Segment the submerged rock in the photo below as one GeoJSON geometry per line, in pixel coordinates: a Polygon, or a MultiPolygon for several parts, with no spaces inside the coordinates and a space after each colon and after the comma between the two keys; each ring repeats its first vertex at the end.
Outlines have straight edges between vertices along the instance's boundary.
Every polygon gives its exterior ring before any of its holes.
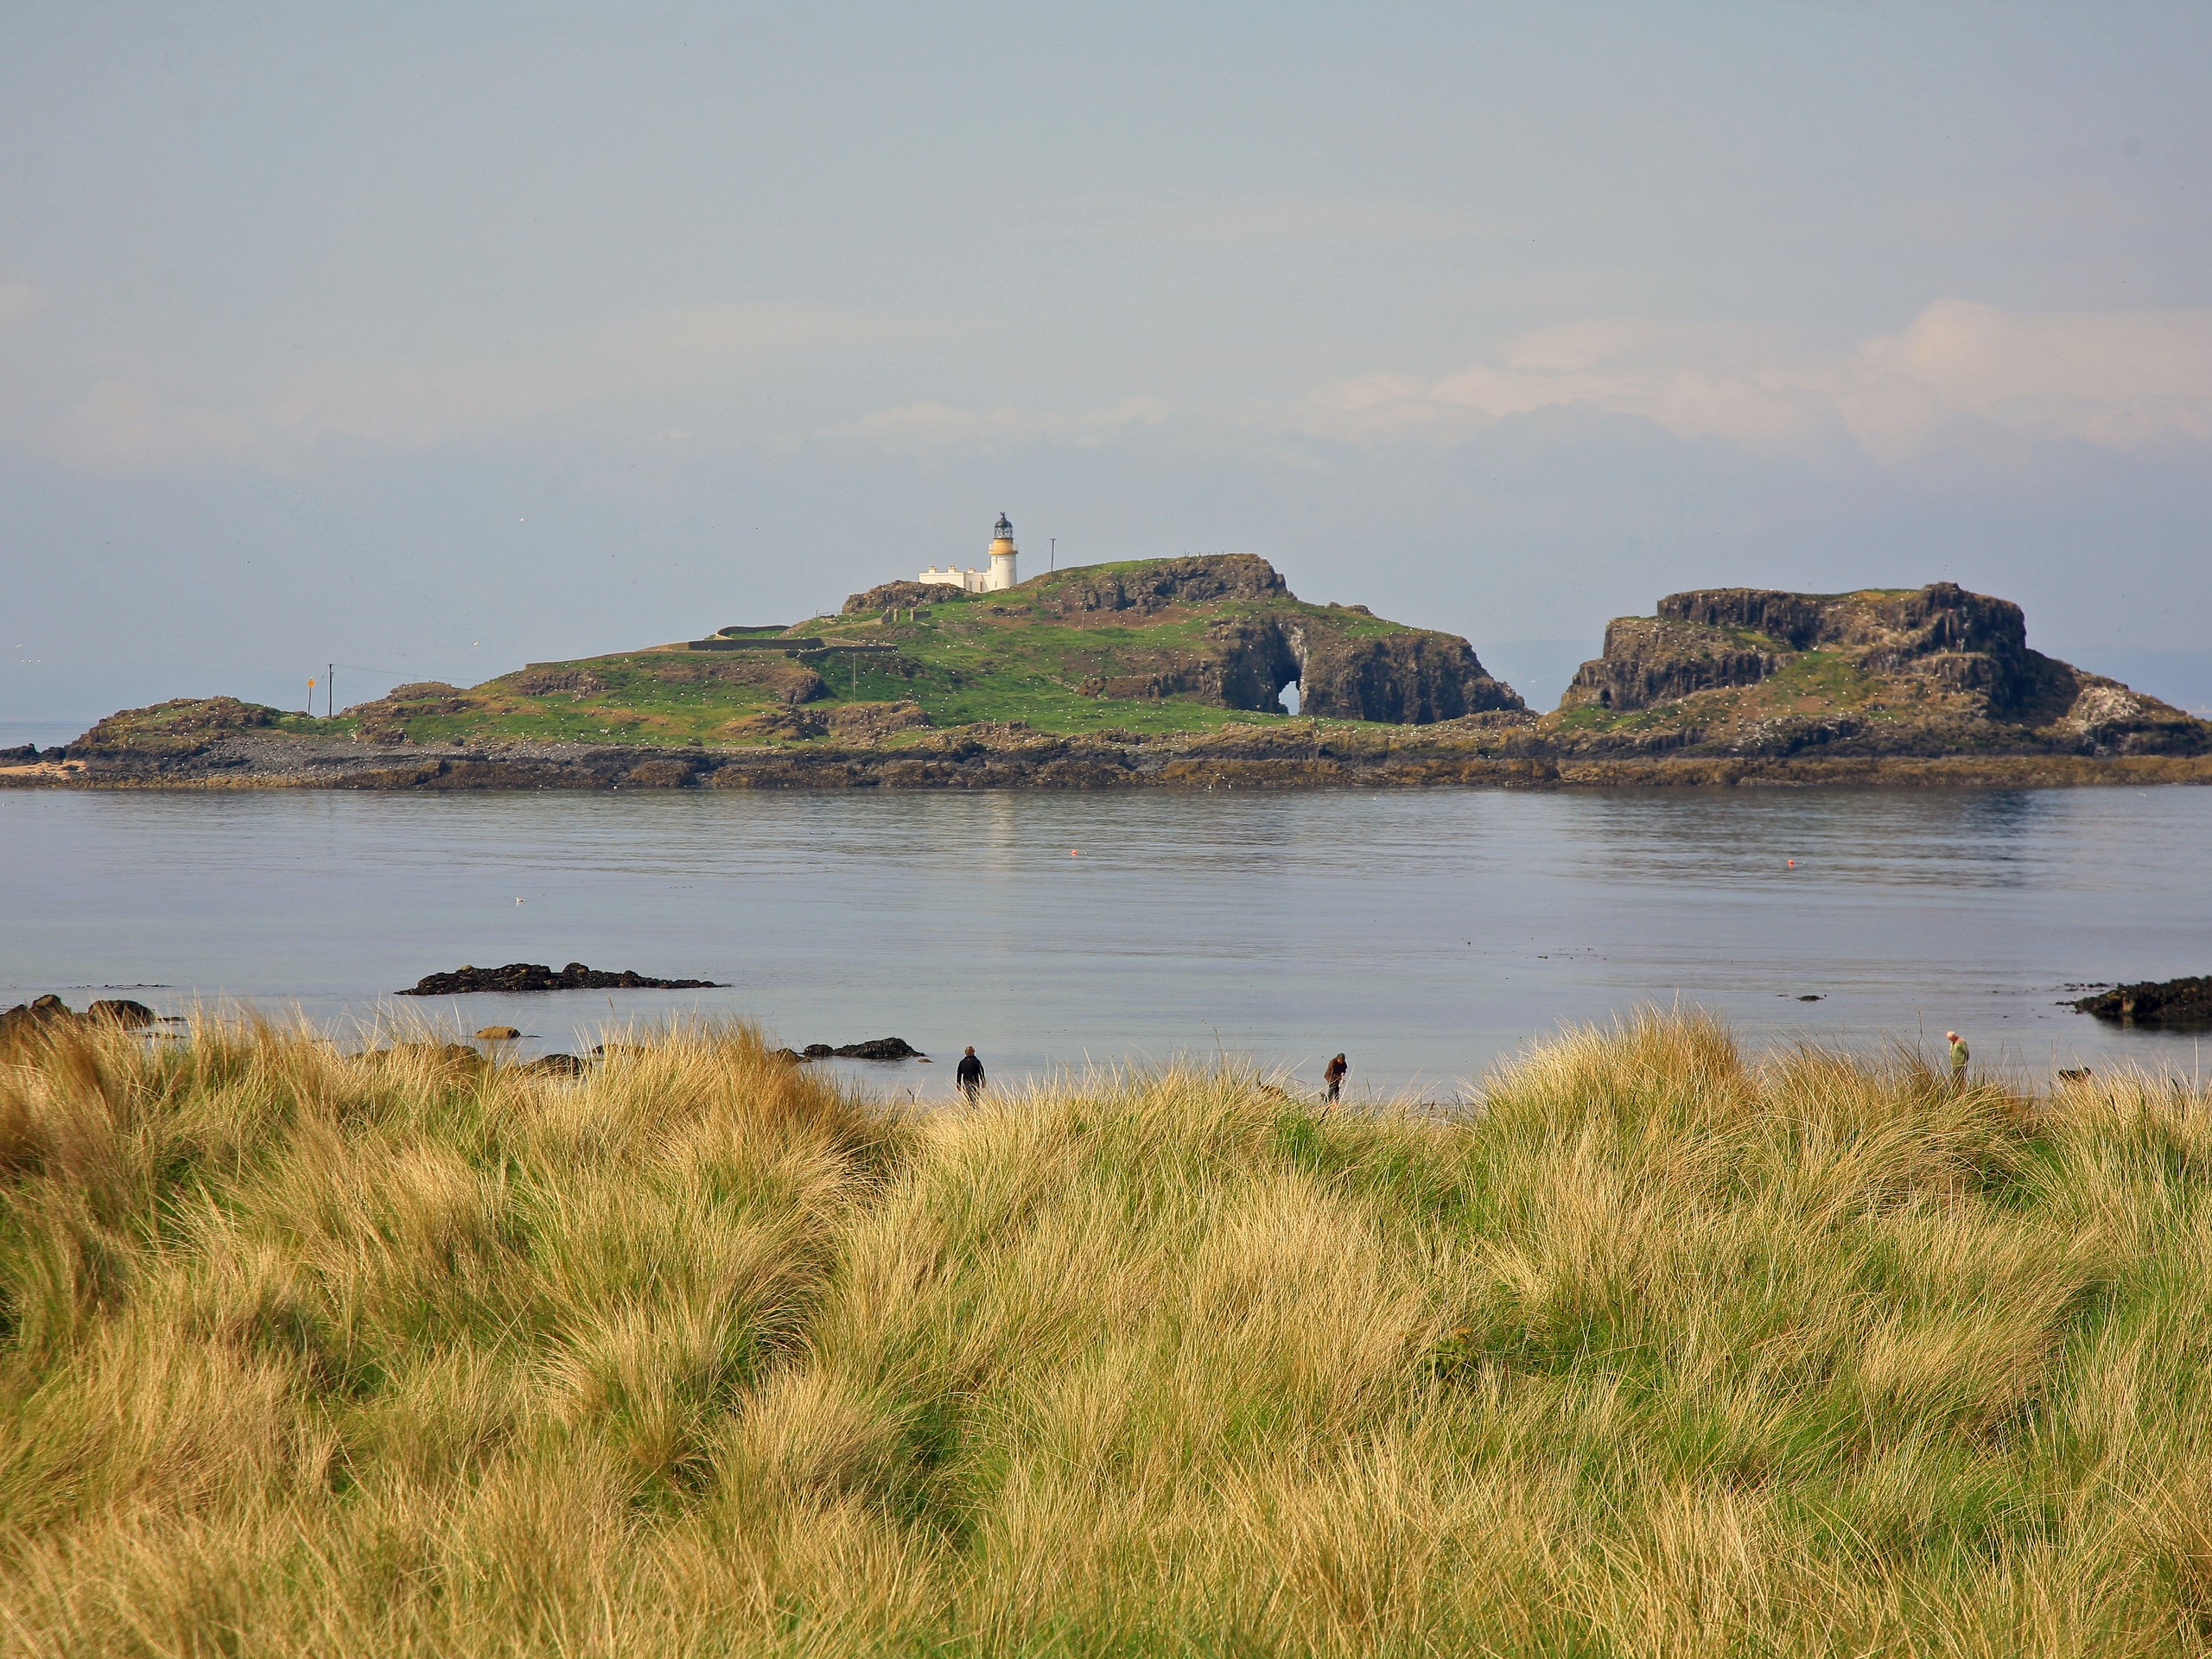
{"type": "Polygon", "coordinates": [[[2069,1006],[2109,1022],[2176,1029],[2212,1029],[2212,976],[2194,976],[2124,985],[2072,1001],[2069,1006]]]}
{"type": "Polygon", "coordinates": [[[583,1075],[587,1070],[585,1062],[577,1056],[563,1052],[555,1052],[534,1058],[519,1068],[523,1072],[536,1075],[574,1077],[583,1075]]]}
{"type": "Polygon", "coordinates": [[[621,988],[683,989],[721,988],[721,982],[693,978],[658,978],[627,970],[611,972],[594,969],[573,961],[557,972],[545,965],[518,963],[488,969],[466,965],[457,970],[425,976],[416,986],[397,991],[396,995],[430,996],[489,992],[535,992],[582,989],[599,990],[621,988]]]}

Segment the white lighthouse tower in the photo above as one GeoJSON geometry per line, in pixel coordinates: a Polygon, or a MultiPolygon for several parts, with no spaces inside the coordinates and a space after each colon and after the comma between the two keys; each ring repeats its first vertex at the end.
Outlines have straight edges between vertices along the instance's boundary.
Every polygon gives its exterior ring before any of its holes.
{"type": "Polygon", "coordinates": [[[1018,552],[1010,520],[1002,511],[998,518],[988,552],[988,569],[926,569],[917,578],[922,583],[951,586],[968,593],[1006,590],[1016,585],[1018,552]]]}
{"type": "Polygon", "coordinates": [[[988,590],[1004,590],[1017,585],[1016,568],[1018,553],[1010,521],[1002,511],[995,526],[994,539],[989,549],[990,564],[987,586],[988,590]]]}

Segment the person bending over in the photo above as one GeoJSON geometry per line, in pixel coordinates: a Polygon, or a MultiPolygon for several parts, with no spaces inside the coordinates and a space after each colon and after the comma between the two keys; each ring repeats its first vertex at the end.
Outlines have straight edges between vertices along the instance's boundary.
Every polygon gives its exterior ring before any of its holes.
{"type": "Polygon", "coordinates": [[[1323,1077],[1326,1086],[1325,1103],[1338,1103],[1342,1082],[1350,1071],[1345,1053],[1340,1052],[1327,1064],[1323,1077]]]}

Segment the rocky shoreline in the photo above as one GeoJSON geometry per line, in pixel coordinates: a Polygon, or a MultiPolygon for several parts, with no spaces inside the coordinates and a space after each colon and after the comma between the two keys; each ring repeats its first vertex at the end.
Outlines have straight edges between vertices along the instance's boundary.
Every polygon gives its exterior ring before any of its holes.
{"type": "Polygon", "coordinates": [[[1453,723],[1314,732],[1285,722],[1230,728],[1198,737],[1132,741],[1053,735],[1013,728],[931,734],[914,745],[716,749],[552,742],[379,747],[351,741],[252,734],[219,737],[186,753],[99,753],[0,768],[0,787],[101,789],[290,788],[441,792],[535,790],[923,788],[926,789],[1271,788],[1492,786],[1533,788],[1858,785],[2053,786],[2212,782],[2212,756],[1985,752],[1890,754],[1797,753],[1710,755],[1588,752],[1596,746],[1556,742],[1522,727],[1453,723]]]}

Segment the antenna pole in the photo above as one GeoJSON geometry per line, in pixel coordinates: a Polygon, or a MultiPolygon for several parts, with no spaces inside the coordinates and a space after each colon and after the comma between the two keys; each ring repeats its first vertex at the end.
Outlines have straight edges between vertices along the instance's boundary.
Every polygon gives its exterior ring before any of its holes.
{"type": "Polygon", "coordinates": [[[328,664],[327,667],[326,682],[327,718],[334,716],[334,664],[328,664]]]}
{"type": "Polygon", "coordinates": [[[1048,573],[1056,569],[1056,550],[1057,538],[1052,537],[1049,539],[1048,554],[1048,573]]]}

